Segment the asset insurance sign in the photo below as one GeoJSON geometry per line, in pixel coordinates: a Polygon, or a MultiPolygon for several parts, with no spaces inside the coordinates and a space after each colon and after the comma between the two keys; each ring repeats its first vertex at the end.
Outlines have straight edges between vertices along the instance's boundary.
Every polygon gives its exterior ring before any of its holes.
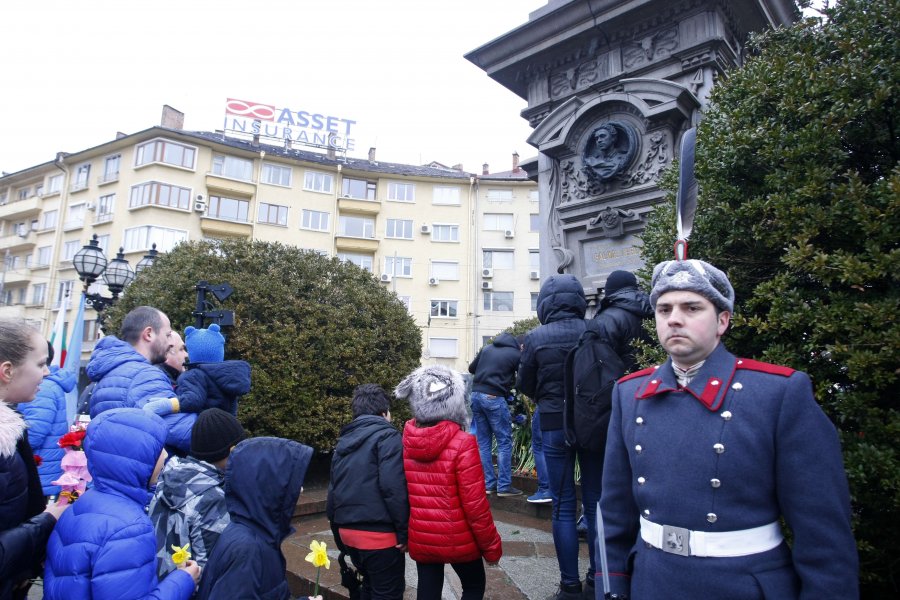
{"type": "Polygon", "coordinates": [[[351,128],[357,121],[324,114],[288,108],[281,108],[261,103],[229,98],[226,103],[226,109],[224,129],[233,132],[295,142],[316,147],[346,151],[355,150],[355,140],[351,137],[351,128]]]}

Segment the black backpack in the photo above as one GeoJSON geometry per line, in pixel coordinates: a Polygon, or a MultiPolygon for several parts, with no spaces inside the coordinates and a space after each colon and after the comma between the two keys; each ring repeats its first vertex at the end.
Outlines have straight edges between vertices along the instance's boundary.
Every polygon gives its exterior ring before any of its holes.
{"type": "Polygon", "coordinates": [[[567,354],[564,373],[565,389],[565,403],[563,415],[566,442],[570,447],[597,452],[604,452],[611,412],[611,396],[614,383],[625,374],[625,365],[610,343],[602,337],[598,321],[592,319],[587,322],[587,328],[580,337],[576,346],[567,354]]]}

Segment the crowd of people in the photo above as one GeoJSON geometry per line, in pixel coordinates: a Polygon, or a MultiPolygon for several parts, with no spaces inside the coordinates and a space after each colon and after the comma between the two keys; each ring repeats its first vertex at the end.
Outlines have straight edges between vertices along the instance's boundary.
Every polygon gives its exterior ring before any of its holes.
{"type": "MultiPolygon", "coordinates": [[[[788,368],[732,356],[721,342],[734,309],[734,293],[726,274],[701,260],[661,262],[654,271],[649,296],[638,289],[633,273],[613,271],[593,322],[585,321],[587,302],[581,283],[572,275],[552,275],[543,284],[536,304],[540,325],[522,337],[500,334],[469,364],[473,379],[470,402],[461,374],[441,365],[420,366],[397,384],[392,396],[409,403],[413,417],[399,430],[392,425],[390,394],[374,383],[356,387],[351,402],[352,421],[342,428],[332,458],[326,511],[337,545],[361,574],[363,599],[400,599],[404,596],[406,553],[416,564],[419,600],[440,599],[447,564],[460,578],[463,600],[485,597],[486,565],[497,565],[503,555],[487,496],[517,496],[523,492],[512,486],[509,403],[516,391],[535,401],[532,441],[539,488],[527,501],[552,504],[551,524],[559,571],[558,600],[594,598],[601,578],[611,583],[610,598],[856,598],[858,560],[850,525],[850,500],[836,431],[814,400],[808,376],[788,368]],[[612,390],[608,438],[600,450],[573,446],[565,431],[566,385],[563,365],[587,330],[599,331],[629,372],[636,367],[632,341],[646,337],[642,322],[653,315],[666,363],[623,376],[612,390]],[[583,580],[579,570],[575,462],[578,466],[591,565],[583,580]],[[782,520],[794,537],[790,546],[782,536],[782,520]],[[600,540],[597,523],[601,515],[606,534],[600,540]],[[470,434],[469,406],[477,435],[470,434]],[[491,447],[497,440],[496,468],[491,447]]],[[[35,577],[43,577],[44,598],[276,598],[291,599],[282,550],[313,450],[295,441],[266,437],[248,438],[236,415],[239,397],[250,391],[251,367],[244,361],[224,361],[225,339],[215,324],[206,329],[187,328],[183,342],[163,312],[144,305],[125,315],[119,335],[100,339],[86,368],[93,385],[86,393],[91,419],[82,445],[93,482],[75,501],[58,490],[59,457],[52,446],[69,425],[56,414],[75,382],[48,368],[52,346],[24,322],[0,319],[0,600],[22,600],[35,577]]]]}

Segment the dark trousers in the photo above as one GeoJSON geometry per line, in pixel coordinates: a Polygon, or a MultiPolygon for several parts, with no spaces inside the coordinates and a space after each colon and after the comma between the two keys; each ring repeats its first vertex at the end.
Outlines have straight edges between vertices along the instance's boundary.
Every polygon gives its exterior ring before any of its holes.
{"type": "Polygon", "coordinates": [[[347,549],[353,564],[362,576],[361,600],[402,600],[405,590],[405,553],[394,547],[376,550],[364,550],[348,547],[347,549]]]}
{"type": "MultiPolygon", "coordinates": [[[[463,563],[452,563],[451,566],[459,577],[462,585],[462,593],[461,600],[481,600],[484,596],[486,584],[486,577],[483,562],[480,558],[474,561],[463,563]]],[[[418,583],[417,600],[441,600],[444,577],[444,564],[426,564],[417,562],[418,583]]]]}

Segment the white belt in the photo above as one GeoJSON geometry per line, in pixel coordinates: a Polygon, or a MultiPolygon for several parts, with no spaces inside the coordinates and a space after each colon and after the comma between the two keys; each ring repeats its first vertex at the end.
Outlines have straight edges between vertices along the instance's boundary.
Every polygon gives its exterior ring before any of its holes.
{"type": "Polygon", "coordinates": [[[686,556],[713,557],[733,557],[754,554],[770,550],[778,546],[783,540],[780,526],[777,521],[762,526],[738,531],[716,532],[693,531],[688,529],[654,523],[640,517],[641,538],[654,547],[670,553],[686,556]]]}

